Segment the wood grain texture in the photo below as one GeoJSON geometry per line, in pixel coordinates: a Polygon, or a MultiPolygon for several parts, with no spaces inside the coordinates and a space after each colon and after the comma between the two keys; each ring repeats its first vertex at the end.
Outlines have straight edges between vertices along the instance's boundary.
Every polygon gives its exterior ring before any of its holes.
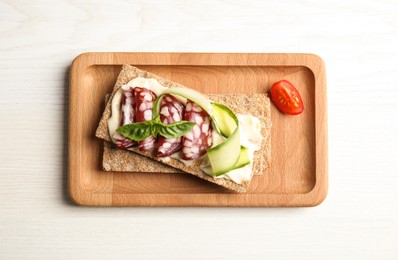
{"type": "Polygon", "coordinates": [[[169,53],[85,53],[75,59],[71,67],[70,93],[69,174],[69,190],[74,201],[81,205],[100,206],[311,206],[319,204],[327,195],[327,136],[326,85],[324,62],[319,57],[309,54],[287,54],[169,53]],[[283,115],[273,106],[271,110],[272,128],[272,167],[267,173],[253,178],[250,188],[246,194],[234,194],[226,190],[196,179],[183,177],[185,186],[181,187],[180,174],[170,174],[164,175],[141,173],[124,174],[106,173],[101,169],[102,140],[92,138],[102,113],[104,95],[111,92],[121,64],[130,64],[206,93],[243,93],[248,94],[269,92],[272,83],[282,79],[287,79],[297,86],[306,105],[305,113],[295,117],[283,115]]]}
{"type": "Polygon", "coordinates": [[[398,4],[397,0],[335,1],[331,0],[319,1],[207,0],[195,1],[175,0],[115,0],[111,1],[41,0],[30,1],[2,0],[0,6],[0,259],[7,259],[148,259],[293,259],[297,260],[320,259],[332,260],[339,259],[397,259],[398,207],[398,170],[397,157],[398,135],[397,82],[398,4]],[[161,52],[316,53],[324,59],[327,71],[329,154],[329,192],[326,200],[317,208],[130,208],[78,207],[70,203],[67,192],[67,169],[69,68],[74,56],[87,51],[161,52]]]}

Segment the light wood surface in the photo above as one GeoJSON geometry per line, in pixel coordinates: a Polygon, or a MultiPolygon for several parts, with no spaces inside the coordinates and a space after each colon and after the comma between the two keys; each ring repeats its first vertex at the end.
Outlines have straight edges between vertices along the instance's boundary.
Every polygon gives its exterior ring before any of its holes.
{"type": "Polygon", "coordinates": [[[397,162],[398,132],[397,86],[398,78],[398,16],[398,2],[394,0],[344,1],[318,1],[206,0],[196,1],[176,0],[90,1],[43,0],[31,1],[1,0],[0,6],[0,259],[211,259],[331,259],[397,259],[398,209],[398,166],[397,162]],[[79,53],[99,51],[116,52],[154,52],[315,53],[324,59],[327,70],[329,165],[329,190],[326,200],[316,208],[260,208],[120,207],[78,207],[69,201],[67,191],[67,167],[69,76],[71,62],[79,53]]]}
{"type": "Polygon", "coordinates": [[[307,54],[264,54],[190,53],[86,53],[77,57],[72,63],[70,81],[69,158],[69,191],[76,204],[92,206],[314,206],[322,202],[327,193],[327,152],[326,93],[325,70],[323,62],[318,56],[307,54]],[[272,168],[261,176],[254,176],[247,194],[232,193],[215,185],[193,177],[178,174],[118,173],[105,172],[101,170],[102,140],[93,137],[103,110],[103,101],[106,94],[112,91],[121,64],[130,64],[203,92],[216,94],[225,93],[269,93],[271,85],[275,82],[284,79],[288,80],[298,87],[306,106],[305,113],[298,116],[288,116],[278,111],[275,106],[271,106],[272,130],[272,168]]]}

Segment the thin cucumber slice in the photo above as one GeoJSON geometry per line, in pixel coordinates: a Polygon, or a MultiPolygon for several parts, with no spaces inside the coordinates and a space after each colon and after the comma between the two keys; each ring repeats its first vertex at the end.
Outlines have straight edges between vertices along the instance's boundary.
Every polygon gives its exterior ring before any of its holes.
{"type": "MultiPolygon", "coordinates": [[[[240,152],[240,156],[238,161],[233,168],[228,171],[228,172],[224,173],[225,174],[231,171],[237,169],[241,168],[251,163],[250,158],[250,157],[248,148],[241,146],[240,152]]],[[[202,157],[202,160],[201,169],[208,174],[214,176],[220,176],[224,174],[217,174],[219,175],[214,174],[212,167],[210,163],[207,155],[206,155],[202,157]]]]}
{"type": "Polygon", "coordinates": [[[216,103],[212,103],[213,109],[213,119],[216,121],[221,134],[225,137],[228,137],[232,135],[237,126],[237,122],[234,119],[235,114],[227,107],[224,105],[216,103]]]}
{"type": "Polygon", "coordinates": [[[249,164],[250,164],[250,160],[249,149],[247,147],[241,146],[240,152],[240,156],[238,161],[234,167],[234,169],[237,169],[245,166],[249,164]]]}
{"type": "Polygon", "coordinates": [[[232,170],[238,162],[240,157],[240,138],[239,123],[238,119],[234,113],[227,107],[223,105],[215,103],[212,103],[213,108],[213,119],[215,120],[219,119],[221,121],[217,122],[221,132],[225,134],[227,138],[224,142],[212,148],[207,151],[207,157],[209,161],[212,168],[212,172],[214,176],[219,176],[223,174],[232,170]],[[228,133],[232,133],[229,136],[228,133]]]}

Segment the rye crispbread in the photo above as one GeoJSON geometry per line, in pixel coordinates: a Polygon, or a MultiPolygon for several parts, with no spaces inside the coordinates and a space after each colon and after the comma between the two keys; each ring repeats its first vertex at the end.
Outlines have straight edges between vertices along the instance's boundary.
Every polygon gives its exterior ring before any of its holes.
{"type": "MultiPolygon", "coordinates": [[[[103,168],[108,171],[155,172],[186,172],[206,180],[239,192],[246,192],[249,182],[238,184],[228,179],[222,178],[214,178],[201,171],[198,165],[188,166],[176,159],[172,158],[167,162],[160,163],[151,151],[143,152],[133,149],[135,153],[130,152],[113,148],[109,142],[104,144],[103,168]]],[[[224,104],[231,108],[235,113],[250,114],[259,118],[262,126],[261,132],[263,137],[262,149],[256,152],[253,167],[253,174],[261,174],[269,168],[271,159],[271,138],[270,131],[271,127],[270,112],[270,102],[267,96],[263,94],[215,94],[207,96],[213,101],[224,104]]],[[[139,69],[129,65],[124,65],[117,80],[110,99],[107,104],[98,128],[97,127],[96,136],[107,141],[111,141],[108,131],[107,122],[111,114],[110,108],[112,97],[120,87],[136,77],[153,78],[157,80],[161,85],[168,87],[176,86],[183,87],[179,84],[172,82],[153,74],[139,69]]]]}

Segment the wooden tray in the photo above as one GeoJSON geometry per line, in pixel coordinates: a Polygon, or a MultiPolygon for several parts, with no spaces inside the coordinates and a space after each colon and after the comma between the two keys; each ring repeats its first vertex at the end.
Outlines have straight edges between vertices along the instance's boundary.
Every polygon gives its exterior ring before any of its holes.
{"type": "Polygon", "coordinates": [[[324,63],[317,55],[307,54],[178,53],[85,53],[76,57],[71,66],[70,83],[68,183],[70,196],[76,204],[91,206],[260,206],[315,206],[322,202],[327,194],[327,125],[326,80],[324,63]],[[105,94],[110,93],[123,63],[130,64],[206,93],[267,93],[274,82],[284,79],[291,81],[300,91],[305,105],[305,112],[298,116],[288,116],[281,113],[272,105],[271,110],[272,124],[272,168],[262,175],[254,177],[249,191],[245,194],[235,194],[194,177],[180,174],[144,173],[128,173],[106,172],[101,170],[102,150],[102,141],[94,137],[96,128],[103,110],[105,94]]]}

